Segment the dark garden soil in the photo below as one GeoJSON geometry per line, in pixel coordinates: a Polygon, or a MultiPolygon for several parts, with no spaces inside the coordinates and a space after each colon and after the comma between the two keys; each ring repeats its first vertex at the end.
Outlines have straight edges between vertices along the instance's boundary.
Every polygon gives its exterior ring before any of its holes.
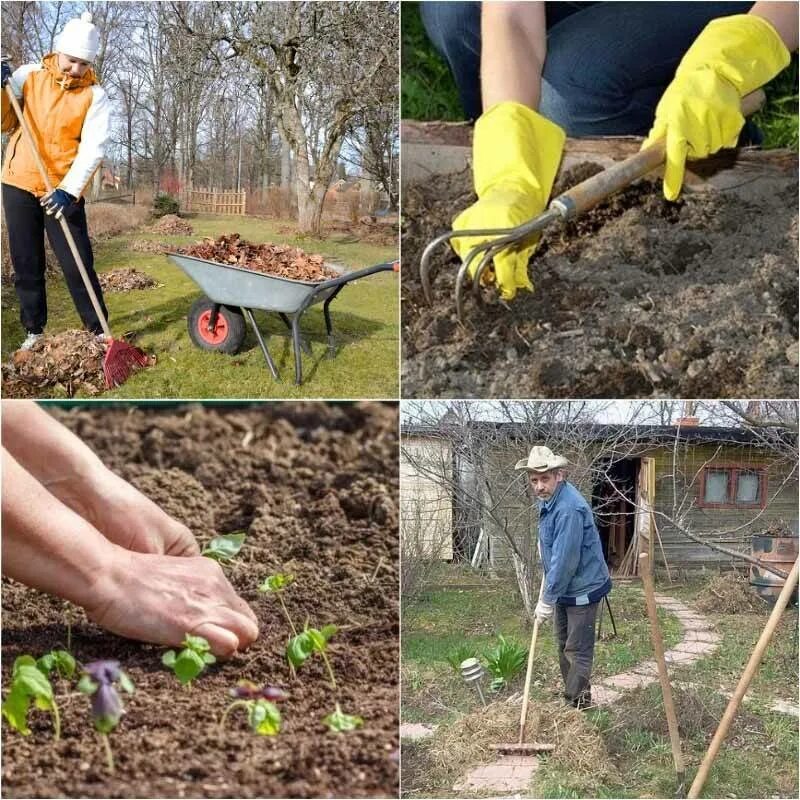
{"type": "MultiPolygon", "coordinates": [[[[471,296],[467,300],[468,326],[458,325],[453,294],[458,257],[443,247],[434,258],[434,306],[426,304],[419,278],[419,260],[425,245],[450,226],[455,215],[474,201],[469,171],[405,187],[403,205],[403,391],[405,397],[636,397],[659,396],[714,397],[796,397],[798,370],[797,177],[777,174],[768,189],[746,195],[744,190],[694,192],[673,204],[663,201],[659,182],[640,181],[576,221],[546,231],[529,268],[537,291],[520,293],[507,309],[496,301],[494,288],[483,292],[489,302],[479,307],[471,296]]],[[[564,175],[554,192],[568,188],[599,168],[594,165],[578,165],[564,175]]]]}
{"type": "Polygon", "coordinates": [[[65,681],[56,681],[56,696],[62,708],[62,740],[54,745],[49,715],[32,713],[32,736],[24,738],[4,726],[2,771],[5,797],[337,797],[398,796],[398,419],[396,406],[371,404],[330,405],[311,403],[238,407],[103,408],[51,411],[95,450],[104,462],[192,527],[202,543],[213,534],[247,530],[247,540],[235,564],[224,567],[230,580],[259,616],[260,637],[249,650],[213,667],[186,689],[160,663],[164,649],[117,638],[88,623],[80,610],[4,579],[2,656],[4,693],[14,658],[23,653],[38,655],[66,642],[66,620],[72,618],[72,650],[78,661],[118,658],[136,685],[136,693],[126,701],[127,712],[111,737],[117,761],[116,776],[107,774],[100,740],[91,728],[87,699],[65,681]],[[283,654],[288,627],[273,599],[259,593],[256,587],[267,574],[283,571],[294,573],[296,581],[283,596],[294,619],[342,626],[329,645],[343,711],[364,717],[363,729],[339,734],[329,733],[320,720],[333,709],[336,696],[326,681],[322,662],[308,661],[292,681],[283,654]],[[238,678],[285,687],[291,697],[282,704],[283,730],[278,737],[261,737],[249,732],[243,713],[234,711],[223,735],[216,725],[238,678]]]}

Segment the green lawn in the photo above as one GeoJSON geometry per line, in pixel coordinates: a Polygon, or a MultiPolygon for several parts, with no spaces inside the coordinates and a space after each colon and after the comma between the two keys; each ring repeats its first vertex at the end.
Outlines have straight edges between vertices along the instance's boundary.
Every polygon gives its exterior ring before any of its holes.
{"type": "MultiPolygon", "coordinates": [[[[405,119],[426,120],[464,120],[464,114],[453,79],[447,64],[430,43],[421,21],[418,2],[403,2],[401,15],[402,37],[402,114],[405,119]]],[[[795,53],[789,66],[765,86],[769,103],[754,118],[764,135],[763,148],[768,149],[784,147],[798,149],[798,57],[795,53]]]]}
{"type": "MultiPolygon", "coordinates": [[[[282,231],[290,223],[256,218],[201,215],[190,219],[195,234],[182,237],[135,232],[98,243],[94,252],[97,272],[130,266],[147,273],[163,284],[161,288],[105,295],[114,332],[134,332],[138,346],[157,355],[157,364],[132,376],[125,384],[103,396],[122,398],[329,398],[396,397],[398,393],[399,284],[396,273],[380,273],[346,286],[330,307],[338,349],[335,359],[328,359],[322,305],[313,307],[303,318],[302,329],[312,348],[312,356],[303,354],[304,385],[295,387],[291,343],[286,327],[276,315],[256,312],[258,323],[270,334],[269,346],[283,380],[273,381],[253,333],[249,330],[243,349],[235,356],[204,352],[193,345],[188,336],[186,316],[192,303],[202,294],[198,286],[161,254],[131,252],[126,245],[133,238],[145,238],[177,245],[192,243],[203,236],[215,236],[236,231],[250,241],[276,241],[297,245],[310,252],[320,252],[329,259],[355,269],[397,258],[397,250],[358,242],[292,238],[282,231]]],[[[61,276],[48,281],[49,333],[81,326],[61,276]]],[[[12,288],[3,288],[2,356],[5,361],[24,337],[18,318],[18,305],[12,288]]]]}
{"type": "MultiPolygon", "coordinates": [[[[402,647],[402,721],[447,725],[478,706],[478,697],[446,663],[446,654],[464,648],[480,656],[500,632],[527,646],[531,628],[524,625],[512,575],[477,588],[465,588],[469,576],[458,568],[435,578],[436,589],[404,605],[402,647]]],[[[798,718],[770,711],[769,706],[776,698],[797,702],[798,685],[796,640],[797,609],[787,611],[750,690],[751,699],[740,710],[703,789],[704,797],[798,797],[798,718]]],[[[528,795],[534,797],[674,797],[676,785],[659,684],[655,684],[626,694],[612,707],[588,711],[586,715],[602,739],[619,775],[596,789],[577,771],[561,769],[544,758],[528,795]]],[[[707,614],[724,638],[716,652],[687,668],[670,667],[688,776],[691,781],[728,702],[722,691],[733,691],[768,616],[764,614],[707,614]]],[[[635,585],[616,585],[610,596],[619,636],[596,644],[594,679],[621,671],[638,662],[653,657],[642,591],[635,585]]],[[[450,786],[437,786],[429,782],[436,769],[427,768],[426,740],[403,744],[403,770],[413,780],[403,788],[406,797],[455,796],[450,786]]],[[[559,695],[561,682],[551,627],[540,634],[534,666],[532,702],[551,700],[559,695]]],[[[662,582],[657,589],[690,603],[705,584],[696,580],[672,586],[662,582]]],[[[658,613],[667,648],[681,639],[680,627],[674,616],[658,613]]],[[[522,674],[504,694],[522,689],[522,674]]],[[[603,624],[604,635],[611,632],[607,616],[603,624]]]]}

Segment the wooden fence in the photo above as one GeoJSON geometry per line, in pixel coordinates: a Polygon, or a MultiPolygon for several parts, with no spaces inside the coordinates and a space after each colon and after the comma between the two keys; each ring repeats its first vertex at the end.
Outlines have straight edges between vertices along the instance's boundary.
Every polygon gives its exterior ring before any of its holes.
{"type": "Polygon", "coordinates": [[[218,214],[241,215],[246,214],[246,192],[244,191],[210,189],[206,188],[195,188],[186,190],[180,194],[181,209],[187,212],[205,212],[218,214]]]}

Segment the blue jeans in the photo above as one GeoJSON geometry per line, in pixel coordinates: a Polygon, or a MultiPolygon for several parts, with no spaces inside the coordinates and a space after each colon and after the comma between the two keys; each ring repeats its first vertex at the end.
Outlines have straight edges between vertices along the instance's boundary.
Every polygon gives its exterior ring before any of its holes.
{"type": "MultiPolygon", "coordinates": [[[[672,78],[683,55],[708,22],[714,18],[747,12],[753,4],[742,2],[598,2],[592,3],[546,2],[547,51],[542,80],[539,112],[561,126],[571,136],[622,135],[646,135],[652,124],[656,105],[672,78]]],[[[467,118],[474,120],[481,114],[480,87],[480,2],[420,2],[422,20],[431,42],[447,61],[453,74],[467,118]]]]}

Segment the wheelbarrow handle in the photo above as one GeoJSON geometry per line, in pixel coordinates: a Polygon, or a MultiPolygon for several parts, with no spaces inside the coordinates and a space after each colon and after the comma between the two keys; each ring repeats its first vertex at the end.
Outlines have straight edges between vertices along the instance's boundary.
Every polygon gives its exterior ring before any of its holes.
{"type": "Polygon", "coordinates": [[[384,271],[392,271],[399,272],[399,262],[396,261],[382,263],[351,272],[323,282],[317,285],[315,293],[319,291],[344,285],[354,280],[384,271]]]}

